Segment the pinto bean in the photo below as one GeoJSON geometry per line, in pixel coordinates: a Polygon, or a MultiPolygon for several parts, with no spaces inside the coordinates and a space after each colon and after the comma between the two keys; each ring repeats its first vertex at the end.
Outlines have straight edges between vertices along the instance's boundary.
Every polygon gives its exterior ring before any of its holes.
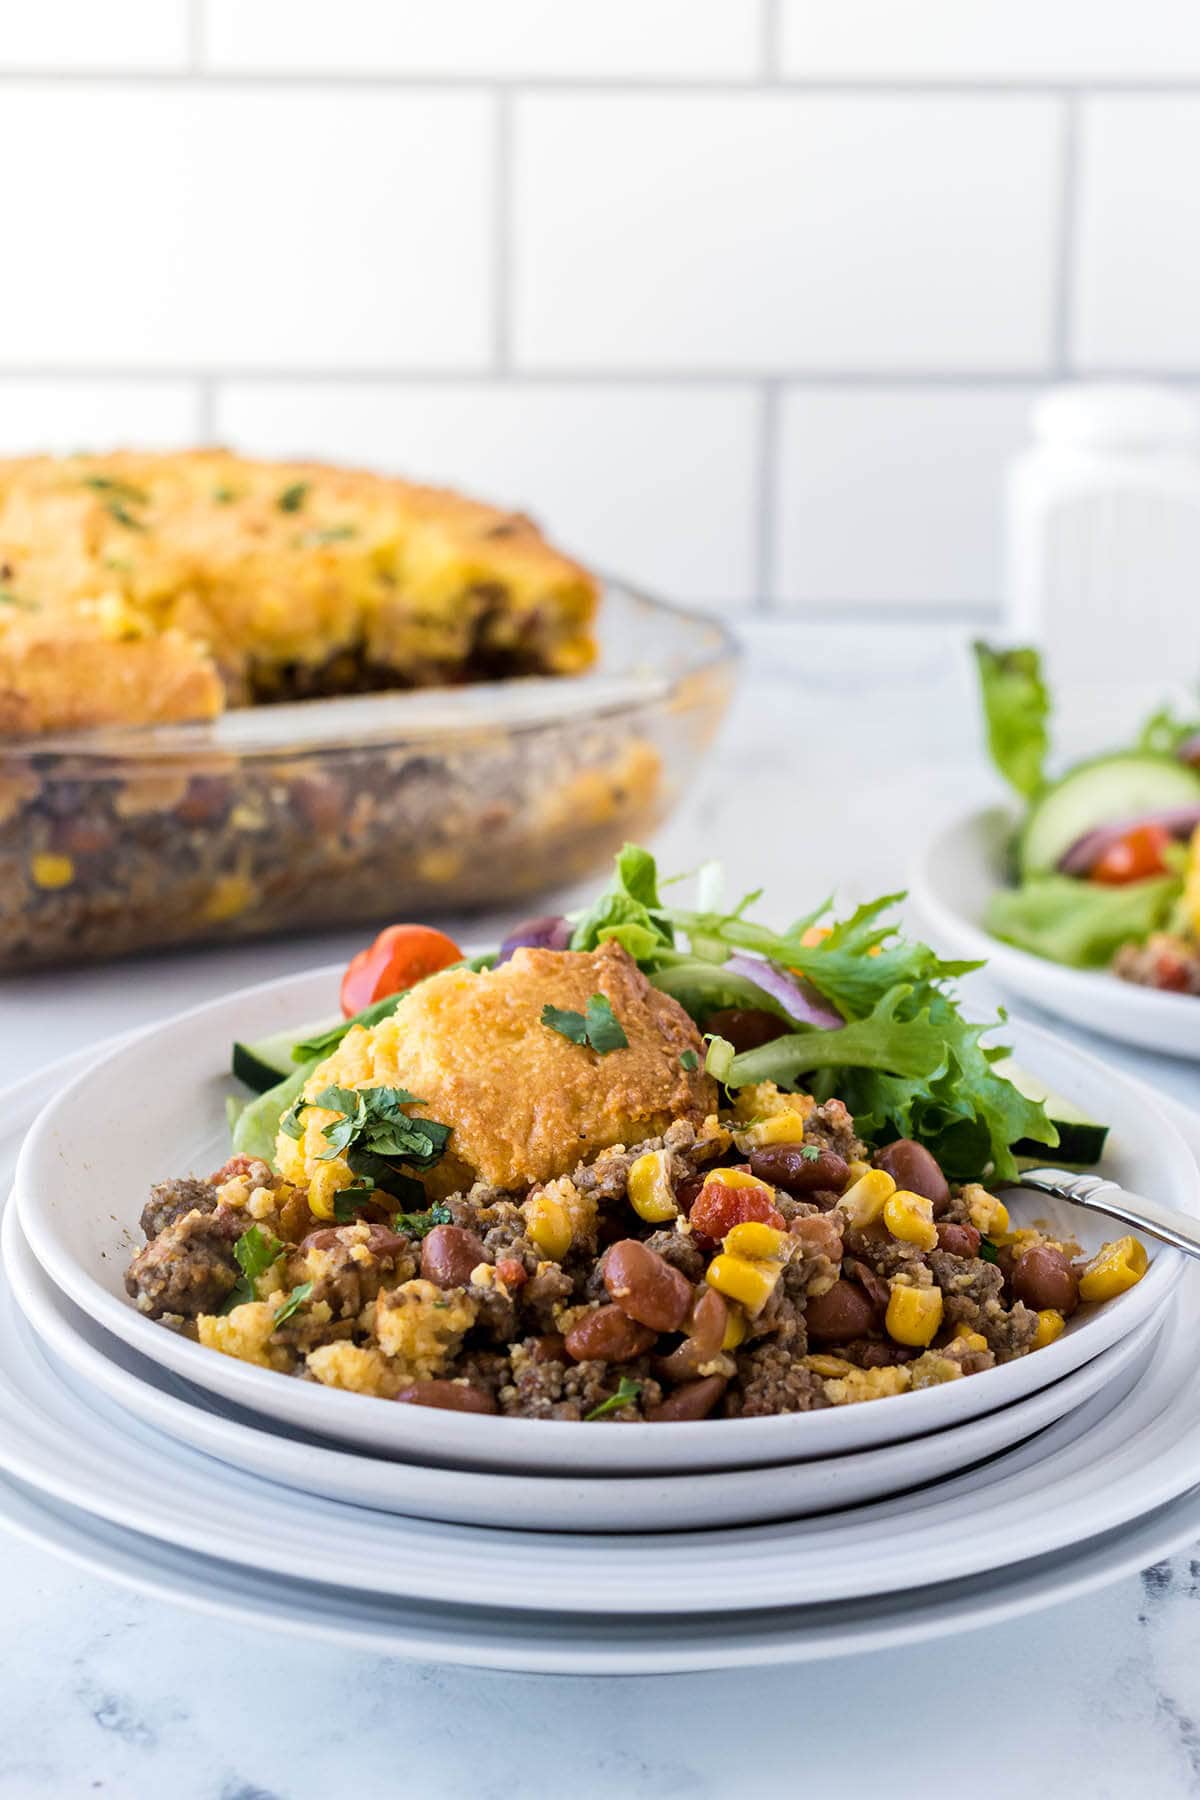
{"type": "Polygon", "coordinates": [[[445,1289],[468,1286],[472,1270],[488,1260],[482,1241],[468,1228],[452,1225],[437,1225],[424,1239],[421,1250],[421,1273],[424,1278],[445,1289]]]}
{"type": "Polygon", "coordinates": [[[868,1333],[877,1323],[875,1304],[862,1288],[845,1279],[838,1279],[826,1293],[807,1298],[804,1315],[809,1339],[819,1343],[836,1343],[849,1342],[868,1333]]]}
{"type": "Polygon", "coordinates": [[[725,1008],[707,1016],[704,1023],[705,1031],[722,1037],[732,1044],[736,1052],[740,1053],[760,1047],[787,1033],[789,1027],[774,1014],[764,1009],[752,1008],[725,1008]]]}
{"type": "Polygon", "coordinates": [[[606,1252],[603,1263],[604,1284],[610,1298],[627,1316],[655,1332],[679,1330],[691,1304],[693,1289],[685,1276],[658,1254],[636,1239],[624,1239],[615,1244],[606,1252]]]}
{"type": "Polygon", "coordinates": [[[645,1417],[650,1422],[674,1422],[699,1420],[707,1416],[723,1395],[728,1382],[722,1376],[710,1376],[689,1382],[677,1388],[656,1406],[647,1410],[645,1417]]]}
{"type": "Polygon", "coordinates": [[[981,1241],[981,1233],[971,1225],[947,1223],[939,1223],[937,1227],[938,1248],[950,1254],[969,1259],[978,1256],[981,1241]]]}
{"type": "Polygon", "coordinates": [[[683,1327],[687,1333],[684,1343],[657,1364],[659,1373],[671,1383],[684,1382],[698,1376],[702,1367],[713,1360],[721,1350],[729,1316],[726,1302],[718,1291],[706,1286],[693,1303],[683,1327]]]}
{"type": "Polygon", "coordinates": [[[830,1149],[822,1149],[816,1157],[806,1156],[802,1145],[778,1143],[762,1146],[750,1152],[750,1168],[755,1175],[795,1196],[804,1196],[822,1189],[842,1193],[850,1177],[846,1159],[830,1149]]]}
{"type": "Polygon", "coordinates": [[[549,1333],[533,1339],[530,1354],[533,1362],[538,1363],[553,1361],[564,1361],[567,1353],[563,1336],[559,1333],[549,1333]]]}
{"type": "Polygon", "coordinates": [[[573,1325],[564,1340],[566,1353],[574,1360],[624,1361],[645,1353],[655,1341],[657,1334],[654,1330],[630,1318],[617,1305],[607,1305],[586,1314],[573,1325]]]}
{"type": "Polygon", "coordinates": [[[867,1294],[879,1312],[885,1311],[890,1298],[889,1284],[864,1262],[858,1259],[848,1259],[844,1265],[846,1275],[867,1294]]]}
{"type": "MultiPolygon", "coordinates": [[[[408,1247],[408,1239],[383,1225],[372,1222],[368,1224],[368,1236],[365,1247],[375,1256],[389,1256],[408,1247]]],[[[347,1238],[345,1234],[354,1228],[349,1226],[321,1228],[308,1234],[300,1241],[300,1250],[314,1249],[327,1250],[349,1242],[362,1241],[355,1237],[347,1238]]]]}
{"type": "Polygon", "coordinates": [[[841,1260],[843,1252],[842,1227],[840,1220],[827,1213],[794,1217],[789,1226],[789,1233],[800,1241],[805,1255],[809,1257],[823,1255],[836,1264],[841,1260]]]}
{"type": "Polygon", "coordinates": [[[1062,1251],[1043,1245],[1030,1248],[1017,1258],[1012,1271],[1011,1282],[1015,1298],[1035,1310],[1054,1309],[1066,1316],[1072,1315],[1079,1305],[1078,1277],[1070,1261],[1062,1251]]]}
{"type": "Polygon", "coordinates": [[[949,1185],[934,1157],[924,1146],[911,1139],[898,1139],[876,1152],[873,1163],[892,1177],[898,1188],[920,1195],[932,1201],[935,1217],[949,1205],[950,1195],[949,1185]]]}
{"type": "Polygon", "coordinates": [[[480,1390],[454,1381],[442,1379],[427,1379],[414,1382],[397,1393],[396,1400],[405,1403],[447,1410],[480,1414],[495,1414],[496,1406],[492,1396],[480,1390]]]}

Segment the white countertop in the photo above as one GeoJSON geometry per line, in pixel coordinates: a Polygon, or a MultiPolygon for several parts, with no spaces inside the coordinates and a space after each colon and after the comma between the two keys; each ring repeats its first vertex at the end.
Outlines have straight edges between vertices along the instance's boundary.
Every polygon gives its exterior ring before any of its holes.
{"type": "MultiPolygon", "coordinates": [[[[399,1792],[521,1800],[551,1793],[669,1797],[805,1795],[828,1800],[935,1788],[981,1800],[1030,1789],[1092,1800],[1182,1800],[1200,1790],[1200,1562],[1182,1556],[1086,1600],[998,1628],[896,1653],[799,1668],[659,1679],[549,1680],[415,1666],[245,1630],[123,1593],[0,1535],[5,1653],[0,1695],[0,1798],[164,1795],[173,1800],[364,1800],[399,1792]]],[[[792,915],[833,889],[850,901],[902,886],[909,851],[932,824],[996,791],[981,757],[962,632],[930,625],[842,628],[783,624],[755,627],[745,683],[722,743],[683,809],[656,841],[662,867],[684,869],[721,854],[734,888],[763,886],[792,915]]],[[[365,938],[360,931],[78,972],[53,972],[0,983],[0,1083],[80,1046],[255,980],[348,956],[365,938]]],[[[1182,1099],[1200,1102],[1196,1067],[1093,1040],[1088,1046],[1182,1099]]],[[[985,1009],[996,997],[975,977],[975,1004],[985,1009]]],[[[495,936],[491,921],[467,928],[472,936],[495,936]]]]}

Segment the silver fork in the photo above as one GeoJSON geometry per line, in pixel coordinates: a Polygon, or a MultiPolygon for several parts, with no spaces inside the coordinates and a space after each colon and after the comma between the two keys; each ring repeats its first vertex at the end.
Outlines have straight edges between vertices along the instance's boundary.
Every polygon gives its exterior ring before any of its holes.
{"type": "Polygon", "coordinates": [[[1002,1185],[1043,1193],[1109,1216],[1139,1229],[1196,1258],[1200,1258],[1200,1220],[1124,1189],[1113,1181],[1092,1175],[1079,1175],[1051,1168],[1041,1168],[1022,1172],[1016,1180],[1002,1185]]]}

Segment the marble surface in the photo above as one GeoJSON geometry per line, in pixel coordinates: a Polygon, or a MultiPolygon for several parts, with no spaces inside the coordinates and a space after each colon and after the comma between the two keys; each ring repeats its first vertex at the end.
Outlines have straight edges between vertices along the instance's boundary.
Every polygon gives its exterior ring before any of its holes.
{"type": "MultiPolygon", "coordinates": [[[[816,1667],[641,1680],[511,1677],[417,1666],[240,1629],[118,1591],[0,1535],[5,1653],[0,1695],[0,1798],[169,1795],[170,1800],[368,1800],[398,1792],[522,1800],[564,1790],[574,1795],[870,1797],[932,1783],[990,1800],[1023,1787],[1094,1800],[1181,1800],[1200,1791],[1200,1561],[1184,1555],[1088,1599],[1016,1623],[887,1656],[865,1656],[816,1667]]],[[[899,887],[910,852],[932,825],[996,792],[980,755],[964,636],[950,627],[882,624],[869,629],[775,623],[754,629],[743,688],[719,748],[684,807],[656,841],[663,867],[685,869],[716,853],[729,865],[731,887],[764,886],[779,912],[793,914],[834,888],[848,901],[899,887]]],[[[0,1081],[13,1079],[70,1050],[256,979],[347,956],[361,940],[358,932],[79,972],[33,975],[0,985],[0,1081]]],[[[1200,1101],[1198,1068],[1095,1040],[1088,1046],[1186,1100],[1200,1101]]],[[[975,976],[975,1004],[987,1008],[997,997],[975,976]]],[[[500,918],[469,929],[491,937],[500,918]]]]}

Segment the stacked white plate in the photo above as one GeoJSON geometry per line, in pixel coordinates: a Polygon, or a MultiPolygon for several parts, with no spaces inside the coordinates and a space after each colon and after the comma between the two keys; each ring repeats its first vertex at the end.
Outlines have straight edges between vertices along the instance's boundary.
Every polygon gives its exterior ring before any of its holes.
{"type": "MultiPolygon", "coordinates": [[[[154,1178],[213,1167],[225,1156],[221,1074],[231,1038],[263,1035],[328,1010],[334,974],[324,970],[226,999],[127,1043],[48,1072],[4,1096],[2,1156],[11,1167],[22,1138],[16,1201],[4,1210],[0,1329],[0,1520],[96,1571],[184,1603],[399,1654],[509,1668],[603,1672],[680,1669],[826,1655],[978,1625],[1115,1578],[1200,1534],[1200,1406],[1186,1317],[1200,1297],[1200,1274],[1162,1247],[1138,1288],[1081,1319],[1047,1351],[943,1389],[821,1414],[676,1426],[551,1424],[440,1413],[330,1391],[221,1358],[146,1321],[123,1298],[121,1280],[142,1198],[154,1178]]],[[[1200,1212],[1200,1123],[1042,1033],[1013,1028],[1019,1058],[1058,1090],[1113,1122],[1111,1173],[1170,1204],[1200,1212]]],[[[1072,1213],[1076,1236],[1098,1243],[1097,1221],[1072,1213]]]]}

